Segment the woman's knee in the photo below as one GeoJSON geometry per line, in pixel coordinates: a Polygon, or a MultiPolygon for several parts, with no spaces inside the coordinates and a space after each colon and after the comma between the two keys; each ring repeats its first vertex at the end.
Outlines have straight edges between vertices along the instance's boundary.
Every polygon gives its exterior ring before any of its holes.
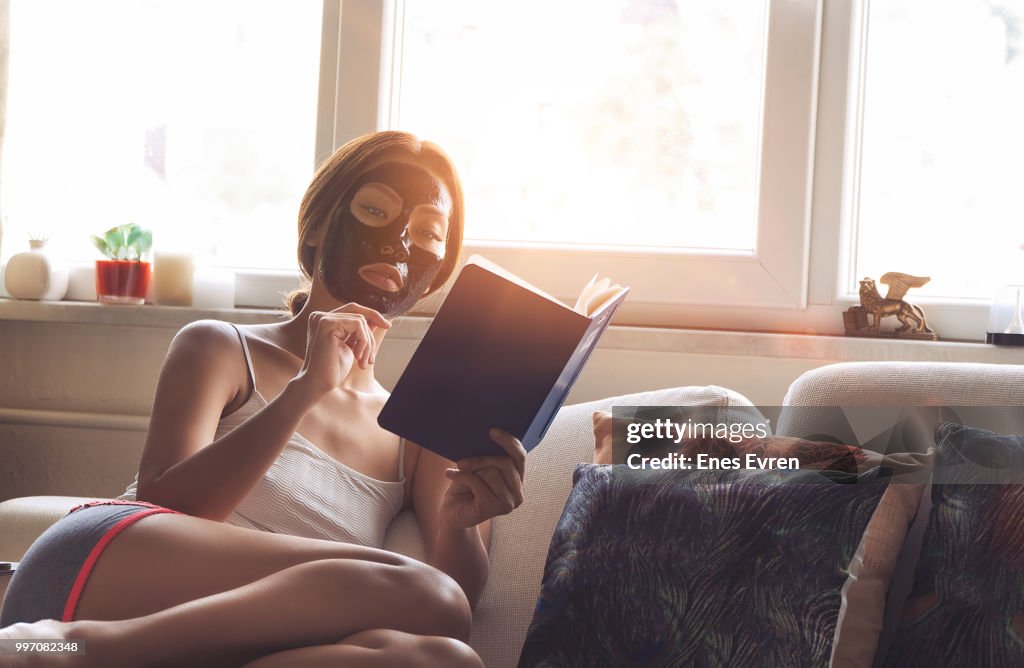
{"type": "Polygon", "coordinates": [[[397,569],[396,584],[401,590],[403,598],[413,613],[428,623],[428,627],[418,631],[423,634],[433,636],[442,636],[463,641],[468,641],[472,622],[472,609],[464,592],[455,580],[438,569],[414,560],[409,560],[397,569]]]}
{"type": "Polygon", "coordinates": [[[369,605],[378,604],[386,607],[378,611],[376,623],[419,635],[444,636],[464,641],[468,639],[472,621],[472,612],[466,596],[459,585],[443,572],[412,559],[403,559],[396,565],[345,559],[327,559],[302,564],[303,579],[313,596],[322,597],[325,603],[342,603],[346,612],[351,610],[351,603],[355,599],[369,605]]]}

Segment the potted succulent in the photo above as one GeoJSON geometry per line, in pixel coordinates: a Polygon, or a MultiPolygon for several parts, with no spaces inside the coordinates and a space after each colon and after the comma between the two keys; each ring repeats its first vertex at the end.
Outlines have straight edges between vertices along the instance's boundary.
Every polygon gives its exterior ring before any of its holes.
{"type": "Polygon", "coordinates": [[[101,236],[92,235],[91,240],[98,250],[109,259],[96,261],[96,288],[98,301],[102,303],[115,304],[143,304],[149,285],[152,271],[150,262],[145,260],[152,246],[152,232],[132,223],[117,226],[108,230],[101,236]]]}

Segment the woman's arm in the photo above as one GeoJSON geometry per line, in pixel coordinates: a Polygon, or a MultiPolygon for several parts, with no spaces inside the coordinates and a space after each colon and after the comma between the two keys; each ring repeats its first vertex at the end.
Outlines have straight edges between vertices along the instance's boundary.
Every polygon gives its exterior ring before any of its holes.
{"type": "Polygon", "coordinates": [[[391,324],[376,311],[352,303],[330,312],[314,312],[308,317],[306,354],[301,369],[278,396],[232,431],[211,443],[223,410],[239,391],[239,379],[247,377],[237,335],[229,325],[207,320],[187,326],[174,338],[161,372],[139,474],[138,498],[200,517],[217,520],[226,519],[270,467],[297,428],[303,417],[324,395],[337,387],[356,363],[365,368],[376,352],[371,326],[388,328],[391,324]]]}
{"type": "Polygon", "coordinates": [[[428,563],[445,572],[459,583],[474,608],[486,584],[489,567],[487,551],[491,518],[511,512],[523,502],[522,486],[526,452],[519,441],[507,433],[492,430],[492,438],[507,451],[508,456],[480,457],[461,460],[454,469],[451,462],[425,449],[421,449],[416,465],[413,482],[413,503],[425,542],[428,563]]]}
{"type": "Polygon", "coordinates": [[[196,516],[218,520],[227,518],[270,466],[316,399],[297,378],[290,381],[283,392],[266,406],[225,436],[211,443],[223,410],[239,391],[239,380],[248,377],[237,334],[229,325],[214,321],[200,321],[186,326],[174,337],[161,370],[139,473],[138,498],[196,516]]]}
{"type": "Polygon", "coordinates": [[[417,460],[413,482],[413,504],[425,543],[427,563],[445,572],[460,584],[470,603],[474,607],[486,583],[489,567],[485,538],[478,527],[463,528],[441,523],[441,507],[443,498],[450,483],[445,472],[453,463],[428,450],[421,449],[417,460]]]}

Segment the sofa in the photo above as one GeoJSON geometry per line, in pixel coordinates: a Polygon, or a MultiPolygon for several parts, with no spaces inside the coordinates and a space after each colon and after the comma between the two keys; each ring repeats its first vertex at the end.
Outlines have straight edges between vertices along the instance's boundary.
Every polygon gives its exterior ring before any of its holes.
{"type": "MultiPolygon", "coordinates": [[[[594,460],[593,412],[617,405],[692,405],[716,401],[721,405],[750,405],[749,401],[735,392],[717,387],[680,387],[628,395],[563,407],[542,443],[527,457],[525,503],[511,514],[494,519],[490,550],[490,578],[475,612],[471,643],[489,667],[515,666],[527,632],[542,580],[549,543],[572,487],[574,465],[594,460]]],[[[792,383],[782,403],[786,406],[995,406],[1024,407],[1024,366],[983,364],[874,362],[832,364],[807,372],[792,383]]],[[[0,560],[17,561],[38,534],[83,499],[68,497],[25,497],[0,503],[0,560]]],[[[422,554],[422,544],[414,518],[408,513],[399,516],[389,531],[385,547],[415,557],[422,554]]],[[[889,595],[907,595],[913,571],[913,542],[923,531],[923,522],[915,522],[908,539],[908,556],[903,554],[889,595]]],[[[1024,408],[999,412],[999,423],[974,425],[1005,433],[1024,434],[1024,408]]],[[[806,435],[818,426],[789,423],[785,418],[774,426],[776,433],[806,435]]]]}

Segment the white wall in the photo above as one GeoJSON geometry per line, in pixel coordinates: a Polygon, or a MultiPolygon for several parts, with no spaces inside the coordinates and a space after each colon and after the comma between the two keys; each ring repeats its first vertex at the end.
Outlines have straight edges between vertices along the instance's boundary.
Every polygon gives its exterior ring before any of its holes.
{"type": "MultiPolygon", "coordinates": [[[[161,360],[174,333],[187,320],[211,315],[163,307],[105,307],[78,305],[51,307],[0,301],[0,500],[34,494],[108,496],[120,493],[136,471],[161,360]]],[[[715,384],[735,389],[761,405],[779,405],[790,382],[805,371],[834,361],[854,359],[919,359],[1024,363],[1024,351],[1005,351],[977,344],[930,344],[784,335],[629,328],[609,330],[569,398],[571,403],[662,387],[715,384]]],[[[400,320],[387,339],[377,365],[380,381],[391,387],[411,355],[427,323],[418,317],[400,320]]],[[[226,312],[219,315],[243,322],[269,321],[271,312],[226,312]]]]}

